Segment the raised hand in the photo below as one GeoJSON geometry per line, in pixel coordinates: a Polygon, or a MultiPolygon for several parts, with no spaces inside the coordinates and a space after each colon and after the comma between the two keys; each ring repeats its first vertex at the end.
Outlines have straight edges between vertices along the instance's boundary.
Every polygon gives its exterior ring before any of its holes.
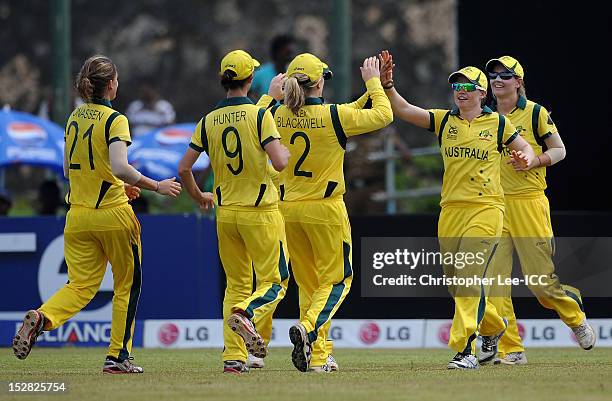
{"type": "Polygon", "coordinates": [[[380,63],[377,57],[369,57],[364,60],[363,65],[360,69],[361,71],[362,78],[366,83],[370,79],[376,77],[380,78],[380,63]]]}
{"type": "Polygon", "coordinates": [[[273,78],[270,83],[268,91],[268,95],[272,96],[275,100],[280,101],[284,96],[284,84],[286,80],[286,76],[284,73],[280,73],[273,78]]]}
{"type": "Polygon", "coordinates": [[[378,56],[381,65],[380,70],[381,83],[384,88],[388,89],[392,88],[394,84],[393,79],[393,69],[395,66],[391,53],[387,50],[383,50],[378,56]]]}

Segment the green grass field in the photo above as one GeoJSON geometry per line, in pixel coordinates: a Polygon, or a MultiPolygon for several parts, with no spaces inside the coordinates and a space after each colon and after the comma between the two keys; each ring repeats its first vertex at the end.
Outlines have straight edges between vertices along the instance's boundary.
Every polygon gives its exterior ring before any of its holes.
{"type": "Polygon", "coordinates": [[[143,375],[105,375],[100,372],[105,351],[100,348],[71,348],[55,349],[35,348],[26,361],[14,359],[11,349],[2,348],[0,360],[0,381],[65,381],[69,392],[62,395],[9,395],[4,382],[0,399],[31,400],[172,400],[293,400],[351,401],[366,400],[527,400],[612,400],[612,348],[602,348],[586,352],[576,348],[566,349],[528,349],[529,364],[525,366],[485,366],[476,371],[451,371],[444,369],[451,355],[449,350],[369,350],[339,349],[334,353],[342,371],[330,374],[303,374],[294,369],[289,358],[289,349],[273,348],[266,361],[266,368],[241,375],[221,374],[220,350],[173,350],[135,349],[136,362],[146,369],[143,375]]]}

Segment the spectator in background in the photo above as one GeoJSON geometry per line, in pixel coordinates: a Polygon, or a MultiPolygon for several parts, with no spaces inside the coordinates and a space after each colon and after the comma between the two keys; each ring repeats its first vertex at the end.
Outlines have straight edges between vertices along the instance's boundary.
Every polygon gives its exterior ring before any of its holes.
{"type": "Polygon", "coordinates": [[[7,216],[9,211],[12,206],[12,198],[10,194],[7,189],[1,188],[0,189],[0,216],[7,216]]]}
{"type": "Polygon", "coordinates": [[[291,35],[285,34],[276,36],[271,40],[270,51],[271,61],[264,64],[254,72],[254,77],[250,91],[250,95],[258,100],[260,96],[267,93],[271,81],[277,74],[285,72],[290,61],[293,59],[295,51],[294,47],[295,41],[291,35]]]}
{"type": "Polygon", "coordinates": [[[176,115],[174,108],[169,102],[161,98],[155,86],[155,81],[148,79],[144,79],[140,85],[139,92],[140,99],[132,101],[127,108],[126,114],[131,126],[131,132],[133,137],[138,137],[154,129],[162,127],[174,123],[176,115]]]}
{"type": "Polygon", "coordinates": [[[37,203],[37,211],[39,215],[56,215],[59,208],[63,205],[60,189],[56,181],[52,180],[46,180],[39,185],[37,203]]]}

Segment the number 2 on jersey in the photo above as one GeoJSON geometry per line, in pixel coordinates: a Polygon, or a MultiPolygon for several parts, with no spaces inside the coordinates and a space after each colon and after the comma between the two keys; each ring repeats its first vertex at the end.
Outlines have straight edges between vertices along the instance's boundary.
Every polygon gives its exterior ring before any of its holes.
{"type": "MultiPolygon", "coordinates": [[[[79,138],[79,129],[78,125],[76,121],[72,121],[69,126],[67,132],[67,141],[70,134],[71,129],[74,128],[74,139],[71,146],[69,154],[69,169],[75,169],[80,170],[81,168],[80,163],[73,163],[72,160],[73,154],[79,138]]],[[[93,155],[92,142],[93,124],[91,124],[84,134],[82,139],[88,139],[88,150],[90,170],[95,170],[93,155]]]]}
{"type": "Polygon", "coordinates": [[[305,148],[303,153],[297,162],[294,168],[294,176],[312,177],[313,173],[309,171],[299,170],[304,162],[310,151],[310,140],[306,133],[297,131],[293,134],[290,140],[290,144],[294,144],[297,138],[302,138],[305,143],[305,148]]]}

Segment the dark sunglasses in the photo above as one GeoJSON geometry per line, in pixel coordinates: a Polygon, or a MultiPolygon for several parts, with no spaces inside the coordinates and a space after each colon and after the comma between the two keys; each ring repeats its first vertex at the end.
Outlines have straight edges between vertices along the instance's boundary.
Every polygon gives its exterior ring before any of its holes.
{"type": "Polygon", "coordinates": [[[488,75],[489,79],[494,80],[498,77],[499,77],[503,80],[509,80],[516,76],[511,72],[507,71],[503,72],[488,72],[488,75]]]}

